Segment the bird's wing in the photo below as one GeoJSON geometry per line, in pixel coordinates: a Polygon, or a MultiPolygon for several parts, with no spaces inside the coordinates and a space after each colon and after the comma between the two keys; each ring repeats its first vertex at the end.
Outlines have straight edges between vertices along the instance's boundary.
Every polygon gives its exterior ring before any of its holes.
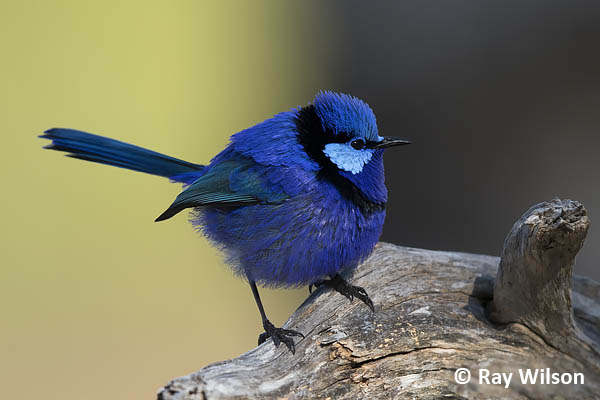
{"type": "Polygon", "coordinates": [[[208,171],[188,186],[184,191],[180,193],[170,207],[155,220],[160,221],[170,218],[184,209],[202,206],[236,206],[263,203],[277,204],[290,197],[279,185],[275,184],[268,178],[269,168],[258,164],[253,160],[246,158],[237,158],[223,161],[209,167],[208,171]]]}

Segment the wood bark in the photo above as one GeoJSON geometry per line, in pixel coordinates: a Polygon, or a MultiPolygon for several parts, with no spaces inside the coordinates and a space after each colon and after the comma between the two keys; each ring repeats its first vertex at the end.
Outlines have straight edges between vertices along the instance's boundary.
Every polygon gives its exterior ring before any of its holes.
{"type": "Polygon", "coordinates": [[[318,398],[327,399],[463,399],[600,399],[600,283],[571,274],[575,256],[582,246],[589,224],[585,208],[575,201],[555,199],[532,207],[516,222],[505,241],[501,259],[489,256],[408,248],[380,242],[372,255],[349,279],[352,284],[365,287],[377,307],[374,313],[359,301],[350,302],[341,295],[323,288],[314,291],[283,326],[305,333],[305,339],[297,341],[295,356],[283,346],[275,348],[271,340],[235,359],[209,365],[190,375],[174,379],[158,392],[159,400],[179,400],[263,398],[292,399],[318,398]],[[584,374],[582,384],[522,384],[519,369],[548,372],[584,374]],[[491,373],[514,373],[510,386],[480,383],[483,368],[491,373]],[[468,368],[472,375],[469,384],[458,384],[454,376],[458,368],[468,368]]]}

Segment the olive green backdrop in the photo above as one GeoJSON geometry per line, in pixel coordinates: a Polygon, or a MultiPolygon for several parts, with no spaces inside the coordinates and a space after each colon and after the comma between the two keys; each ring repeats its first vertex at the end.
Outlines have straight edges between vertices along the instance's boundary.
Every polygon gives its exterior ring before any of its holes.
{"type": "MultiPolygon", "coordinates": [[[[287,2],[121,1],[3,1],[0,6],[1,96],[2,229],[0,235],[0,384],[3,399],[150,399],[169,378],[188,373],[210,362],[233,357],[255,346],[262,326],[249,288],[225,268],[218,253],[188,224],[185,213],[163,223],[153,223],[154,218],[167,207],[181,188],[164,179],[67,158],[58,153],[40,149],[46,142],[35,137],[49,127],[71,127],[102,134],[196,162],[206,162],[226,145],[229,135],[282,111],[310,101],[317,89],[326,86],[330,77],[327,53],[317,54],[310,44],[319,41],[321,50],[328,48],[324,21],[328,16],[309,5],[298,7],[287,2]]],[[[263,291],[267,310],[274,323],[282,324],[308,293],[304,291],[263,291]]]]}

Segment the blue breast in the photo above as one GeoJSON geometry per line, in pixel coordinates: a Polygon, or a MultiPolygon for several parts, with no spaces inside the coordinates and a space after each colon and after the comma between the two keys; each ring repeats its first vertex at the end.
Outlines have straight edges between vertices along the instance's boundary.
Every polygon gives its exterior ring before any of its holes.
{"type": "Polygon", "coordinates": [[[228,262],[237,273],[268,286],[301,286],[334,274],[342,269],[353,269],[371,253],[381,233],[385,217],[385,209],[381,208],[365,214],[359,206],[343,196],[334,185],[326,181],[318,181],[310,191],[296,196],[278,205],[268,205],[260,204],[236,208],[216,208],[206,207],[196,210],[192,221],[211,240],[225,252],[228,262]]]}

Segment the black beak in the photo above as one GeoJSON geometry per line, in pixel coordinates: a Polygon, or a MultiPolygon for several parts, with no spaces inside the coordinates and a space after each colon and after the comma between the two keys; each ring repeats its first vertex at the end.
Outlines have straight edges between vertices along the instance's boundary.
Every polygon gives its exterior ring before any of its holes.
{"type": "Polygon", "coordinates": [[[390,147],[394,146],[407,145],[413,143],[409,141],[404,139],[393,137],[384,137],[383,141],[374,144],[373,148],[377,149],[390,147]]]}

